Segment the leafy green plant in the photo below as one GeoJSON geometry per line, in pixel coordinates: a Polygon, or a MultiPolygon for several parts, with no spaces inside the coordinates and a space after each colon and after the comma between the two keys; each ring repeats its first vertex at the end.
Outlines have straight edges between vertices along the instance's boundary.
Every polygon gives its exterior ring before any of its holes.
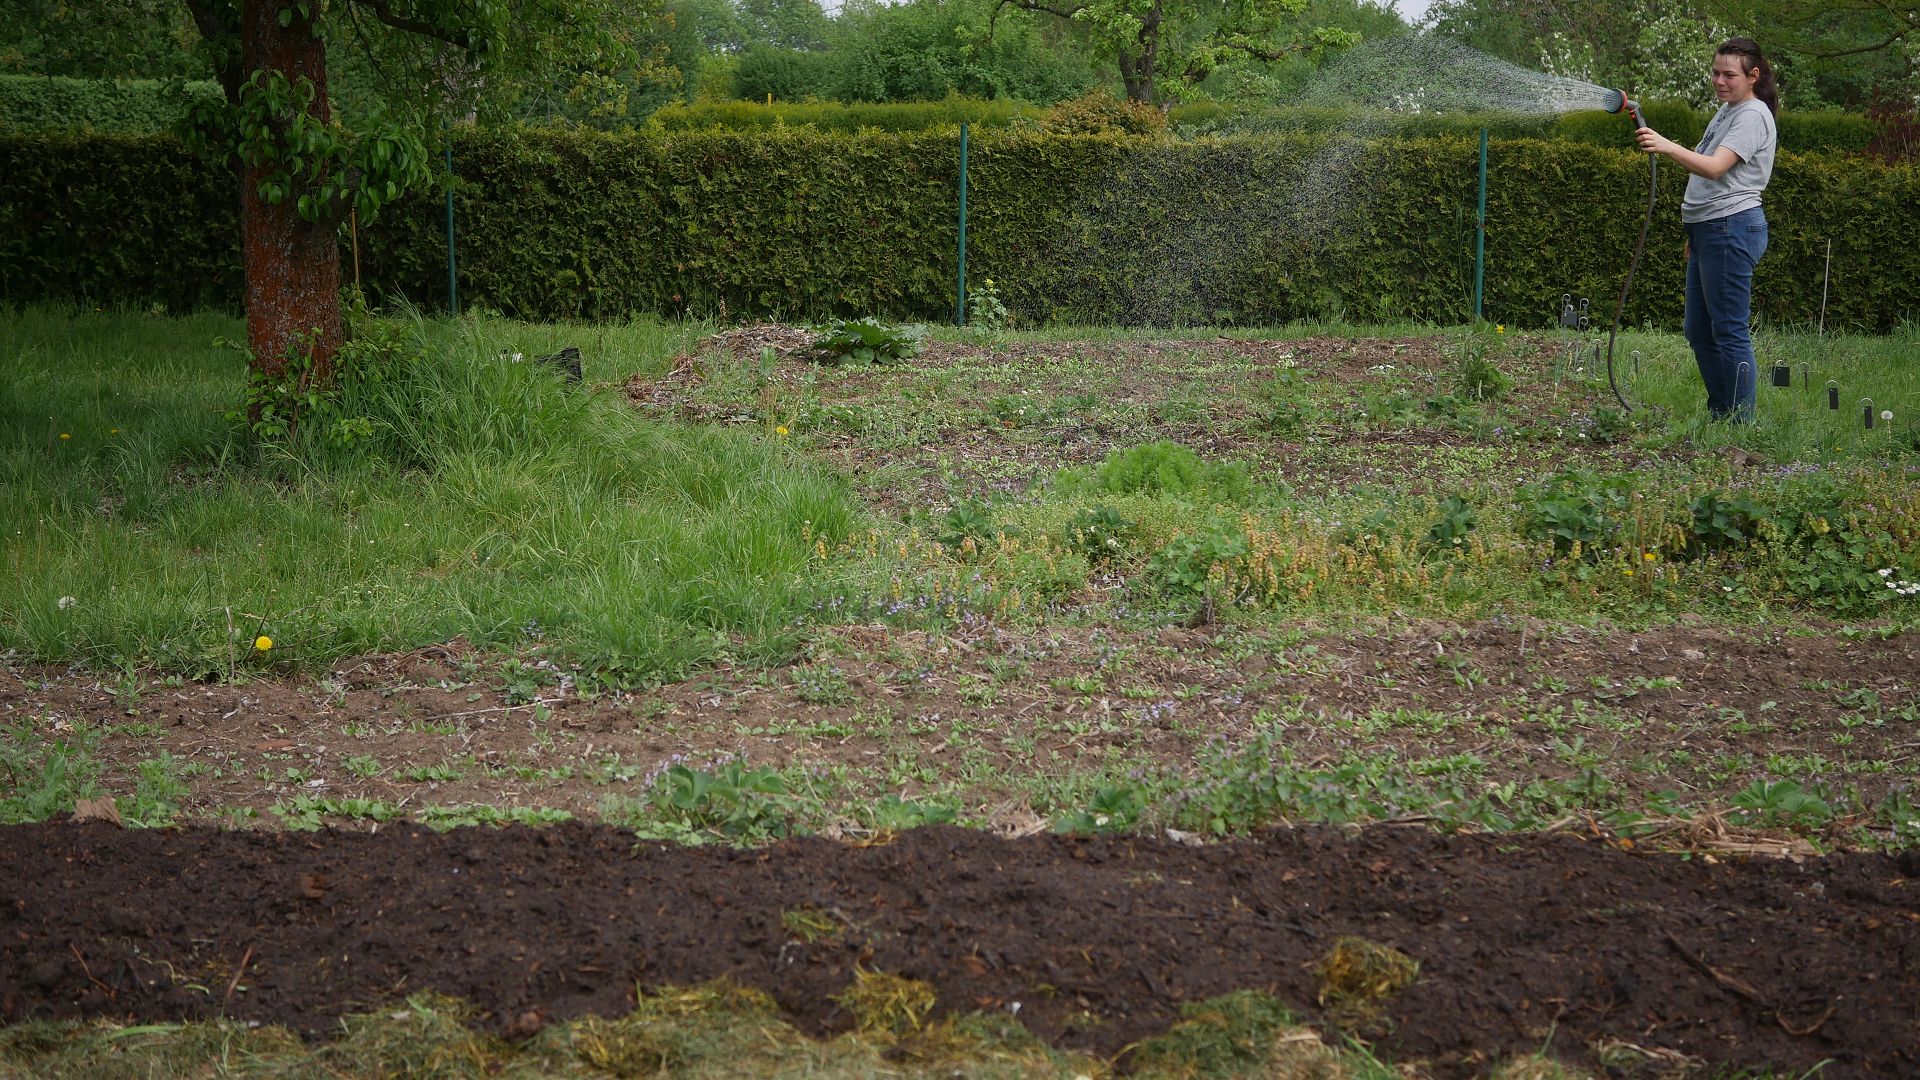
{"type": "Polygon", "coordinates": [[[1430,527],[1425,538],[1425,543],[1430,550],[1442,550],[1457,549],[1464,546],[1466,537],[1478,526],[1477,515],[1472,506],[1460,495],[1448,495],[1439,506],[1439,517],[1430,527]]]}
{"type": "Polygon", "coordinates": [[[1084,555],[1090,563],[1098,565],[1110,562],[1124,553],[1135,527],[1113,507],[1103,505],[1076,512],[1069,520],[1065,528],[1065,540],[1068,546],[1084,555]]]}
{"type": "Polygon", "coordinates": [[[867,813],[868,825],[877,830],[901,830],[936,824],[951,824],[958,818],[954,806],[943,802],[903,799],[890,793],[873,804],[867,813]]]}
{"type": "Polygon", "coordinates": [[[1818,827],[1831,820],[1834,812],[1830,804],[1792,780],[1757,780],[1731,798],[1731,805],[1742,813],[1736,815],[1742,823],[1762,826],[1791,825],[1803,827],[1818,827]]]}
{"type": "Polygon", "coordinates": [[[837,666],[825,662],[794,667],[789,675],[797,697],[808,704],[825,705],[848,704],[858,699],[844,671],[837,666]]]}
{"type": "Polygon", "coordinates": [[[1718,490],[1698,496],[1690,505],[1690,522],[1685,548],[1687,554],[1695,555],[1741,547],[1752,541],[1767,518],[1766,510],[1745,495],[1730,495],[1718,490]]]}
{"type": "Polygon", "coordinates": [[[156,757],[137,762],[135,791],[131,797],[119,800],[119,807],[125,824],[136,827],[161,827],[172,823],[190,789],[180,776],[181,760],[163,750],[156,757]]]}
{"type": "Polygon", "coordinates": [[[821,336],[814,344],[817,355],[827,362],[860,365],[897,363],[917,355],[921,351],[924,326],[892,326],[871,318],[850,320],[834,320],[819,329],[821,336]]]}
{"type": "Polygon", "coordinates": [[[376,392],[384,384],[405,380],[424,356],[424,345],[404,324],[371,318],[361,306],[351,312],[352,337],[334,355],[329,373],[317,370],[311,351],[296,343],[277,370],[267,374],[258,365],[250,365],[243,405],[227,414],[231,421],[244,425],[256,441],[285,448],[306,447],[332,455],[363,453],[378,437],[388,435],[394,426],[381,412],[376,392]]]}
{"type": "Polygon", "coordinates": [[[1309,402],[1294,396],[1264,395],[1257,398],[1255,408],[1249,424],[1252,429],[1270,435],[1286,438],[1303,435],[1318,418],[1318,410],[1309,402]]]}
{"type": "Polygon", "coordinates": [[[936,532],[936,539],[942,546],[955,551],[981,548],[999,533],[991,514],[983,505],[973,502],[963,502],[953,506],[942,519],[936,532]]]}
{"type": "Polygon", "coordinates": [[[791,828],[787,785],[778,771],[768,766],[749,768],[742,759],[730,760],[711,771],[674,764],[659,775],[647,797],[654,821],[634,823],[641,834],[698,840],[709,835],[745,842],[787,835],[791,828]]]}
{"type": "Polygon", "coordinates": [[[1503,398],[1513,387],[1512,379],[1498,366],[1498,360],[1507,353],[1503,325],[1490,328],[1481,323],[1467,329],[1451,346],[1456,361],[1453,376],[1453,394],[1464,401],[1485,402],[1503,398]]]}
{"type": "Polygon", "coordinates": [[[1616,542],[1621,527],[1620,518],[1628,503],[1628,479],[1624,477],[1602,478],[1587,470],[1564,473],[1540,484],[1522,486],[1518,497],[1523,515],[1523,533],[1531,539],[1551,539],[1556,552],[1570,552],[1579,544],[1585,557],[1596,557],[1599,550],[1616,542]]]}
{"type": "Polygon", "coordinates": [[[0,740],[0,825],[36,822],[72,810],[76,799],[95,797],[98,791],[99,764],[93,753],[95,737],[80,733],[70,738],[48,739],[24,720],[8,730],[0,740]]]}
{"type": "Polygon", "coordinates": [[[1117,495],[1140,494],[1198,501],[1234,503],[1246,501],[1252,484],[1245,466],[1240,463],[1209,463],[1190,448],[1164,440],[1113,451],[1088,477],[1078,469],[1063,472],[1060,485],[1070,491],[1083,488],[1097,493],[1117,495]]]}
{"type": "Polygon", "coordinates": [[[970,291],[968,298],[968,312],[967,323],[969,328],[980,332],[991,333],[1004,330],[1009,324],[1009,313],[996,288],[992,278],[984,278],[981,285],[970,291]]]}
{"type": "Polygon", "coordinates": [[[1148,575],[1153,584],[1163,591],[1176,596],[1189,596],[1206,593],[1215,567],[1245,557],[1250,549],[1246,535],[1227,527],[1217,526],[1204,532],[1177,536],[1156,552],[1149,561],[1148,575]]]}
{"type": "Polygon", "coordinates": [[[1117,833],[1129,831],[1137,824],[1146,806],[1145,793],[1139,785],[1129,784],[1103,785],[1096,789],[1085,807],[1064,814],[1055,821],[1053,830],[1060,833],[1117,833]]]}

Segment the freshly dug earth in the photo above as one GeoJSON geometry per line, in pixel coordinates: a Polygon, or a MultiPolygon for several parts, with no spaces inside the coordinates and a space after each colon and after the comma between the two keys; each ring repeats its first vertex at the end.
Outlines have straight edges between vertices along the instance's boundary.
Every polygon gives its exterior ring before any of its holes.
{"type": "Polygon", "coordinates": [[[1737,861],[1633,853],[1564,835],[1446,836],[1411,827],[1277,830],[1250,841],[1195,847],[1150,837],[1008,839],[947,826],[915,830],[863,848],[807,838],[753,851],[646,845],[611,827],[305,834],[123,829],[63,820],[0,832],[0,1019],[93,1016],[151,1020],[229,1016],[325,1033],[339,1016],[426,988],[474,1001],[494,1027],[516,1035],[584,1013],[622,1014],[636,989],[725,977],[769,991],[803,1028],[824,1034],[852,1023],[833,1001],[861,967],[929,982],[943,1011],[1006,1010],[1055,1043],[1112,1055],[1171,1024],[1181,1005],[1245,987],[1268,990],[1312,1020],[1372,1040],[1381,1056],[1450,1077],[1478,1074],[1492,1060],[1540,1049],[1591,1062],[1597,1048],[1619,1043],[1711,1064],[1768,1065],[1796,1074],[1827,1060],[1823,1078],[1920,1075],[1920,852],[1737,861]],[[1342,934],[1400,948],[1420,964],[1418,980],[1371,1015],[1319,1009],[1314,965],[1342,934]],[[788,925],[832,929],[795,937],[788,925]]]}

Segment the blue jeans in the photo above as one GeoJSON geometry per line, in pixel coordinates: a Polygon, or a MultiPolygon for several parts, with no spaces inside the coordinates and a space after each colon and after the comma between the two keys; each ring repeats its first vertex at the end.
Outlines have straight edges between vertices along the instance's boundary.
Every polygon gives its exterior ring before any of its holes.
{"type": "Polygon", "coordinates": [[[1768,245],[1768,227],[1762,208],[1756,207],[1719,219],[1684,225],[1691,249],[1686,272],[1684,334],[1692,348],[1705,385],[1709,413],[1713,418],[1746,421],[1753,419],[1757,369],[1749,328],[1753,271],[1768,245]]]}

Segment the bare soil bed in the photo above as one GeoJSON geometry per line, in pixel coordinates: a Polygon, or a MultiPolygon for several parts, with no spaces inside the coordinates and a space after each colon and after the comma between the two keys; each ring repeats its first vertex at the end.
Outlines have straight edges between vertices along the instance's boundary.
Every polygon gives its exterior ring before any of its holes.
{"type": "Polygon", "coordinates": [[[548,1021],[630,1008],[635,989],[725,977],[768,991],[804,1030],[829,1033],[851,1022],[833,1001],[861,966],[929,982],[942,1011],[1011,1011],[1045,1039],[1111,1056],[1169,1025],[1180,1005],[1241,988],[1264,988],[1315,1020],[1371,1040],[1381,1056],[1444,1076],[1473,1075],[1492,1058],[1541,1048],[1577,1060],[1619,1043],[1711,1063],[1766,1065],[1796,1073],[1826,1061],[1825,1077],[1903,1076],[1920,1070],[1920,855],[1845,854],[1803,861],[1643,855],[1565,836],[1442,836],[1413,827],[1278,830],[1248,841],[1194,848],[1155,838],[1000,837],[946,826],[912,830],[863,847],[806,839],[748,852],[641,844],[617,830],[573,824],[542,830],[302,834],[120,829],[61,821],[0,831],[0,1006],[6,1019],[108,1015],[137,1021],[228,1016],[324,1033],[337,1016],[428,987],[476,1002],[494,1029],[525,1035],[548,1021]],[[1419,962],[1419,979],[1369,1017],[1319,1008],[1313,964],[1341,934],[1397,947],[1419,962]],[[783,913],[823,914],[831,930],[807,943],[787,931],[783,913]]]}

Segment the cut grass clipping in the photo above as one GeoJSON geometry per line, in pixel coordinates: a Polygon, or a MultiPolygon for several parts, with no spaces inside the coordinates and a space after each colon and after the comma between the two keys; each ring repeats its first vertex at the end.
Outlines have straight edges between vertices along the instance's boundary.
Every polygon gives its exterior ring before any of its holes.
{"type": "Polygon", "coordinates": [[[1354,936],[1341,936],[1315,968],[1321,982],[1318,999],[1322,1005],[1337,1009],[1362,1011],[1374,1009],[1386,999],[1413,984],[1418,972],[1418,962],[1396,949],[1354,936]]]}
{"type": "Polygon", "coordinates": [[[1133,1075],[1158,1080],[1177,1078],[1255,1076],[1285,1080],[1333,1080],[1357,1075],[1313,1031],[1301,1026],[1284,1004],[1264,993],[1249,990],[1183,1006],[1183,1019],[1163,1035],[1138,1043],[1123,1055],[1133,1075]]]}
{"type": "Polygon", "coordinates": [[[930,984],[893,974],[856,968],[854,984],[833,999],[853,1017],[857,1028],[860,1032],[899,1038],[922,1029],[937,1000],[937,994],[930,984]]]}

